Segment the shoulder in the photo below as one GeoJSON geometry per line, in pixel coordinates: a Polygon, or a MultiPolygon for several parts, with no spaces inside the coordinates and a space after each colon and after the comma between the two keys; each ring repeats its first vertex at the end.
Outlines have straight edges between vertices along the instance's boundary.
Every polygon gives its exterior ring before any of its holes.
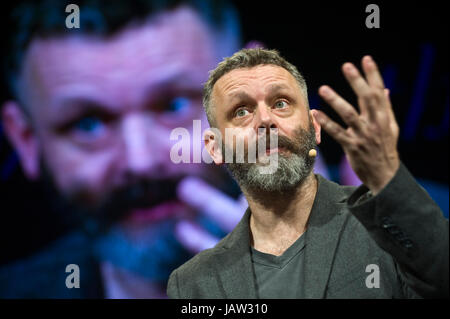
{"type": "Polygon", "coordinates": [[[175,270],[174,273],[176,272],[177,276],[188,277],[195,277],[199,275],[204,275],[206,270],[207,273],[213,268],[218,254],[224,253],[227,249],[226,247],[230,237],[231,233],[226,236],[220,241],[212,248],[204,250],[198,253],[193,257],[175,270]]]}
{"type": "Polygon", "coordinates": [[[347,185],[341,185],[333,181],[326,178],[319,174],[314,175],[316,176],[318,183],[319,187],[321,188],[323,192],[330,193],[331,197],[334,197],[337,201],[346,199],[358,188],[357,186],[347,185]]]}
{"type": "Polygon", "coordinates": [[[167,287],[167,294],[169,298],[174,299],[183,298],[181,299],[204,298],[222,298],[220,286],[217,280],[216,267],[217,269],[217,256],[226,251],[226,249],[219,243],[213,248],[205,250],[197,254],[192,258],[176,269],[170,275],[167,287]]]}

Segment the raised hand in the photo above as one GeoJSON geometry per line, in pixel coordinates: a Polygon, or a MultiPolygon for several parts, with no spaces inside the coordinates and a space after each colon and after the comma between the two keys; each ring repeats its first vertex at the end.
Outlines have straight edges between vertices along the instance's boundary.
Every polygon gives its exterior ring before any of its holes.
{"type": "Polygon", "coordinates": [[[342,69],[344,75],[358,98],[359,111],[328,86],[324,85],[319,88],[319,94],[341,117],[348,126],[346,129],[330,119],[325,113],[318,111],[315,116],[323,129],[341,145],[353,169],[363,183],[376,195],[391,179],[399,168],[400,162],[397,146],[399,134],[399,128],[395,118],[389,96],[389,91],[385,87],[376,63],[370,56],[364,56],[362,60],[362,68],[365,75],[365,79],[351,62],[343,64],[342,69]]]}

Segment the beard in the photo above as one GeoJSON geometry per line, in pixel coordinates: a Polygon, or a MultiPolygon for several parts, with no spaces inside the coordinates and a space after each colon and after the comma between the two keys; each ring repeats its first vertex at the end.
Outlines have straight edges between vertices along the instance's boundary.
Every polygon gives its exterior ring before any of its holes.
{"type": "Polygon", "coordinates": [[[184,176],[162,179],[141,179],[115,189],[107,191],[93,199],[92,193],[82,187],[67,193],[60,191],[55,183],[48,167],[41,160],[41,178],[39,183],[41,186],[45,197],[52,210],[59,214],[64,224],[72,228],[80,227],[92,235],[96,235],[109,230],[109,228],[128,217],[130,212],[137,209],[147,209],[168,201],[176,199],[176,187],[179,182],[184,176]]]}
{"type": "Polygon", "coordinates": [[[139,224],[139,229],[120,222],[127,218],[130,211],[141,208],[149,208],[176,198],[176,186],[183,177],[162,179],[143,179],[114,190],[110,191],[94,202],[88,192],[81,190],[72,194],[66,194],[59,190],[45,164],[41,160],[41,178],[39,184],[46,202],[55,217],[60,219],[60,224],[64,225],[67,233],[72,232],[80,233],[87,238],[89,245],[82,248],[91,253],[98,262],[107,262],[164,286],[172,270],[176,268],[193,256],[178,241],[174,236],[177,219],[170,216],[158,221],[143,224],[139,224]]]}
{"type": "MultiPolygon", "coordinates": [[[[308,155],[309,151],[317,147],[314,128],[310,120],[308,131],[300,127],[294,131],[294,137],[292,140],[285,136],[278,135],[278,148],[289,151],[288,155],[280,151],[276,154],[269,154],[269,163],[275,163],[276,166],[272,173],[262,173],[263,164],[257,162],[251,163],[246,162],[242,163],[227,163],[226,166],[239,185],[242,189],[255,194],[259,192],[274,192],[279,193],[292,190],[301,185],[304,181],[311,173],[315,162],[315,158],[308,155]]],[[[234,159],[236,152],[222,142],[222,152],[232,152],[234,159]]],[[[244,159],[248,159],[248,148],[245,149],[244,159]]],[[[266,138],[267,144],[270,138],[269,134],[266,138]]]]}

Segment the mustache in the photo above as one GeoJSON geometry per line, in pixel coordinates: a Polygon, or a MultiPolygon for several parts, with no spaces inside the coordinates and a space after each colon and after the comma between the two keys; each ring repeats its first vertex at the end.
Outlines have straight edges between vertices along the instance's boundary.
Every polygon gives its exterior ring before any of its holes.
{"type": "MultiPolygon", "coordinates": [[[[284,148],[292,152],[293,153],[298,153],[300,152],[300,148],[297,143],[296,143],[292,140],[286,136],[282,135],[278,135],[278,142],[276,146],[279,148],[284,148]]],[[[267,134],[266,139],[266,148],[270,148],[270,138],[274,138],[267,134]]],[[[258,142],[259,144],[259,139],[258,142]]]]}
{"type": "MultiPolygon", "coordinates": [[[[311,148],[315,148],[317,145],[315,139],[315,132],[314,128],[312,124],[310,124],[308,130],[306,130],[300,127],[294,130],[292,139],[284,135],[278,135],[278,146],[286,149],[293,153],[300,155],[305,155],[311,148]]],[[[270,134],[266,134],[266,148],[270,147],[270,134]]]]}
{"type": "Polygon", "coordinates": [[[176,190],[178,184],[185,176],[176,178],[156,179],[144,179],[131,183],[109,192],[100,199],[94,206],[89,208],[91,211],[89,215],[92,216],[106,224],[111,224],[124,218],[128,215],[131,210],[152,207],[157,205],[177,198],[176,190]]]}
{"type": "MultiPolygon", "coordinates": [[[[301,127],[297,127],[293,132],[293,137],[291,138],[283,135],[268,131],[265,135],[258,136],[256,140],[256,159],[259,159],[259,145],[264,146],[267,150],[270,146],[270,142],[276,135],[277,143],[275,146],[287,150],[291,153],[306,159],[307,161],[311,161],[311,157],[308,156],[309,150],[317,147],[315,136],[315,130],[311,122],[307,130],[301,127]]],[[[242,163],[238,161],[237,147],[235,142],[232,146],[226,145],[222,140],[222,154],[227,154],[227,152],[232,155],[232,161],[229,165],[243,165],[245,166],[252,164],[247,162],[242,163]]],[[[248,145],[243,150],[243,155],[244,161],[249,158],[249,149],[248,145]]],[[[282,158],[287,157],[283,153],[279,154],[282,158]]]]}
{"type": "MultiPolygon", "coordinates": [[[[291,152],[296,154],[300,154],[302,150],[302,143],[304,143],[303,135],[306,133],[299,131],[295,132],[296,139],[300,141],[301,143],[295,141],[284,135],[277,135],[276,140],[278,141],[274,147],[283,148],[291,152]]],[[[267,150],[271,145],[271,140],[275,139],[274,134],[269,133],[264,136],[264,135],[258,137],[256,141],[256,150],[258,150],[259,145],[264,146],[267,150]]],[[[222,142],[222,151],[224,155],[227,149],[231,150],[233,155],[233,162],[236,162],[237,154],[236,145],[234,144],[232,150],[222,142]]],[[[248,146],[244,148],[244,155],[247,159],[249,151],[248,146]]],[[[259,153],[260,152],[256,151],[256,157],[259,158],[259,153]]]]}
{"type": "Polygon", "coordinates": [[[157,205],[177,198],[176,190],[179,183],[188,174],[181,174],[175,177],[161,178],[152,179],[143,177],[144,178],[134,180],[122,186],[105,192],[103,196],[95,200],[92,199],[92,194],[87,191],[83,191],[81,186],[78,191],[73,191],[71,195],[62,193],[56,185],[48,168],[41,161],[41,171],[42,175],[38,185],[42,190],[50,209],[53,210],[65,225],[70,228],[92,221],[97,225],[107,227],[124,218],[129,214],[131,210],[152,207],[157,205]]]}

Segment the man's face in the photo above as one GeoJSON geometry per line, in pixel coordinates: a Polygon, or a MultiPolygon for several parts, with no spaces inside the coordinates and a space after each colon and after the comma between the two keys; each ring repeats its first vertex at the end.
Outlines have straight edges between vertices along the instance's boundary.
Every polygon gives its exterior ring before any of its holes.
{"type": "Polygon", "coordinates": [[[266,127],[278,128],[279,134],[292,138],[294,130],[300,127],[307,130],[309,123],[307,103],[294,77],[284,68],[273,65],[261,65],[251,68],[243,68],[232,70],[220,78],[213,87],[213,98],[217,125],[223,136],[226,128],[251,128],[256,130],[260,127],[266,127]]]}
{"type": "Polygon", "coordinates": [[[226,74],[217,81],[214,87],[212,96],[218,129],[224,138],[222,154],[228,150],[236,150],[236,143],[227,139],[226,129],[234,129],[241,133],[237,135],[236,140],[244,140],[245,156],[247,160],[249,145],[255,139],[252,135],[256,132],[257,138],[266,137],[266,156],[272,157],[276,154],[278,169],[272,174],[261,174],[258,168],[262,163],[257,159],[256,163],[231,163],[227,165],[243,189],[257,189],[269,191],[281,191],[294,187],[303,181],[311,172],[314,160],[308,156],[308,152],[320,142],[320,129],[313,116],[309,113],[306,99],[294,77],[284,68],[273,65],[260,65],[255,67],[236,69],[226,74]],[[274,133],[278,135],[278,147],[271,148],[269,141],[274,133]]]}
{"type": "MultiPolygon", "coordinates": [[[[177,127],[191,128],[193,119],[204,118],[201,103],[201,93],[202,85],[215,61],[215,57],[209,32],[195,12],[185,7],[159,15],[142,26],[131,27],[108,39],[75,35],[35,40],[30,46],[22,73],[24,101],[30,111],[35,133],[39,142],[39,153],[34,160],[43,162],[59,192],[68,197],[92,206],[98,205],[136,184],[146,184],[143,194],[133,196],[147,197],[152,188],[145,183],[180,177],[187,173],[195,174],[195,169],[201,169],[200,165],[185,166],[172,164],[169,156],[172,143],[169,138],[171,130],[177,127]]],[[[143,207],[133,207],[137,214],[142,214],[143,207]]],[[[157,216],[166,216],[159,208],[157,216]]]]}

